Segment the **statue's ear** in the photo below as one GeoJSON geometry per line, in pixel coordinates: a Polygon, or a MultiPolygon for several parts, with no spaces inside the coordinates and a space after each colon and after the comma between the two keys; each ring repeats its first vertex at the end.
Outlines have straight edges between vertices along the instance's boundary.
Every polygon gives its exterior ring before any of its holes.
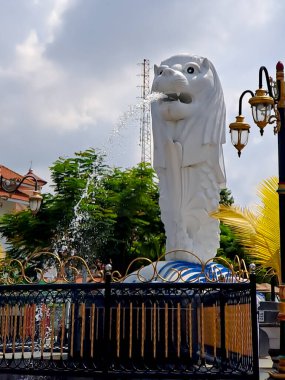
{"type": "Polygon", "coordinates": [[[155,63],[154,68],[154,72],[155,76],[158,75],[158,67],[155,63]]]}
{"type": "Polygon", "coordinates": [[[205,58],[204,59],[201,66],[201,70],[202,72],[206,72],[210,69],[210,65],[208,60],[209,59],[205,58]]]}

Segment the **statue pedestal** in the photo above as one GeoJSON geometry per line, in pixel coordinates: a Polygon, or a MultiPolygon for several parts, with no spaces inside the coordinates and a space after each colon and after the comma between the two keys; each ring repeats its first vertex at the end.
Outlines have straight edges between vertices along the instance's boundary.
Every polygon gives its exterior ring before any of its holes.
{"type": "Polygon", "coordinates": [[[207,281],[216,282],[235,282],[235,275],[227,268],[220,264],[213,262],[210,263],[205,266],[197,263],[193,263],[185,261],[181,261],[157,261],[127,275],[123,282],[128,283],[155,282],[209,282],[207,281]]]}

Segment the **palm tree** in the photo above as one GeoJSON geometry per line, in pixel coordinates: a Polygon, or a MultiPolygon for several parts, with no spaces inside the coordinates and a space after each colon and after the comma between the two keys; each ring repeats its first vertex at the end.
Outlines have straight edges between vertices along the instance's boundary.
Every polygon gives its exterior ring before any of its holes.
{"type": "Polygon", "coordinates": [[[258,195],[260,199],[260,204],[256,206],[254,210],[243,208],[236,206],[225,206],[221,205],[219,210],[211,215],[230,227],[236,235],[241,244],[245,247],[247,254],[252,261],[256,263],[260,269],[264,269],[267,275],[272,276],[277,275],[279,283],[281,279],[280,264],[280,245],[279,222],[279,203],[277,191],[278,185],[278,178],[272,177],[261,183],[258,189],[258,195]]]}

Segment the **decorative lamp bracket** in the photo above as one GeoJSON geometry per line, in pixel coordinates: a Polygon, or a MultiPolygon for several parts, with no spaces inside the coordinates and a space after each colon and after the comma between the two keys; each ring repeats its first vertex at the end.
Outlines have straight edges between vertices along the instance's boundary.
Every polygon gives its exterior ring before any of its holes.
{"type": "Polygon", "coordinates": [[[271,124],[276,123],[274,127],[273,128],[274,135],[275,135],[280,132],[281,127],[281,123],[280,114],[278,109],[276,105],[274,107],[274,112],[275,114],[270,116],[269,121],[268,119],[268,124],[271,124]]]}
{"type": "Polygon", "coordinates": [[[36,177],[35,176],[31,174],[26,174],[21,180],[15,179],[7,179],[2,176],[1,174],[0,179],[0,189],[2,189],[7,193],[11,194],[16,192],[24,182],[25,180],[30,179],[35,183],[35,188],[33,193],[34,194],[29,197],[29,202],[30,208],[33,214],[35,214],[39,211],[42,199],[42,197],[40,193],[40,189],[38,185],[38,181],[36,177]]]}

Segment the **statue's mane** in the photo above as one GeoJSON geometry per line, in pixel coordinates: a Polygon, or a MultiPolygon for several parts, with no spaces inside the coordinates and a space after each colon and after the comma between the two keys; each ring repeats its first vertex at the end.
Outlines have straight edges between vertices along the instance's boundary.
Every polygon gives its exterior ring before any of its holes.
{"type": "Polygon", "coordinates": [[[222,88],[218,75],[213,64],[209,61],[210,70],[212,71],[214,80],[214,85],[213,92],[209,94],[208,101],[205,107],[205,124],[203,144],[221,144],[225,143],[226,139],[225,134],[226,110],[222,88]]]}

